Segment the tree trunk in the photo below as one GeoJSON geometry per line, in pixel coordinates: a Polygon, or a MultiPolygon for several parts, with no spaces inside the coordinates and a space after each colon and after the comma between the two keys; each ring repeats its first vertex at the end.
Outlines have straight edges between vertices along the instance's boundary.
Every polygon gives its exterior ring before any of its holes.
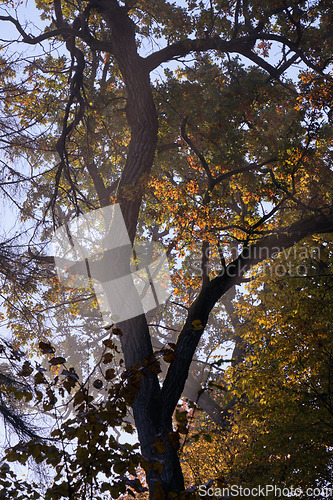
{"type": "MultiPolygon", "coordinates": [[[[111,30],[112,53],[116,59],[125,82],[127,94],[126,114],[131,131],[131,135],[126,164],[119,183],[117,195],[130,239],[133,244],[142,197],[142,192],[137,193],[134,199],[127,197],[126,188],[136,186],[151,169],[156,148],[158,127],[156,110],[153,99],[148,70],[143,59],[137,54],[134,23],[128,16],[125,8],[119,6],[115,0],[107,2],[95,2],[96,7],[103,16],[111,30]]],[[[162,500],[171,491],[184,491],[184,482],[177,451],[170,439],[172,428],[172,417],[162,420],[161,405],[161,391],[157,375],[150,370],[148,366],[143,370],[138,391],[133,406],[134,417],[143,456],[153,465],[146,475],[151,498],[154,493],[162,500]],[[164,447],[158,439],[162,440],[164,447]]],[[[153,358],[153,350],[146,318],[142,315],[122,322],[118,325],[122,332],[121,342],[126,368],[130,370],[133,366],[143,365],[153,358]]]]}

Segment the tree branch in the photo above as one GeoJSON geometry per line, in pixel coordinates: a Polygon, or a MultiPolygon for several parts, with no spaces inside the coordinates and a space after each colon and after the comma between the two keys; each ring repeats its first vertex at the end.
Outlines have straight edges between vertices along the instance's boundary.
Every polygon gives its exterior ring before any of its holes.
{"type": "Polygon", "coordinates": [[[259,170],[263,167],[271,163],[278,161],[278,159],[276,158],[272,158],[270,159],[265,161],[260,164],[255,163],[251,163],[247,165],[240,167],[237,168],[219,175],[217,178],[215,178],[213,182],[214,186],[224,180],[234,175],[236,175],[240,173],[247,172],[253,170],[259,170]]]}
{"type": "Polygon", "coordinates": [[[7,21],[13,24],[16,28],[20,35],[22,36],[23,42],[28,44],[33,45],[40,43],[45,40],[59,36],[59,35],[72,34],[72,27],[68,26],[59,27],[55,29],[48,32],[43,33],[40,35],[34,37],[29,34],[27,34],[21,25],[19,21],[11,16],[0,16],[0,21],[7,21]]]}
{"type": "Polygon", "coordinates": [[[168,418],[172,414],[182,393],[187,378],[190,365],[197,346],[208,320],[210,312],[221,297],[233,286],[240,284],[245,273],[255,265],[276,253],[292,246],[304,238],[310,235],[333,232],[333,215],[323,216],[314,216],[307,219],[298,221],[275,234],[263,238],[249,247],[245,247],[237,258],[226,266],[225,271],[210,281],[208,285],[202,287],[196,299],[189,309],[186,322],[178,338],[175,350],[176,359],[170,365],[162,389],[163,414],[168,418]]]}
{"type": "Polygon", "coordinates": [[[188,145],[190,148],[200,160],[208,178],[208,188],[212,187],[213,181],[213,177],[212,175],[208,164],[202,153],[200,153],[200,152],[186,133],[186,126],[188,118],[188,116],[187,115],[182,122],[181,127],[181,135],[184,140],[188,145]]]}
{"type": "Polygon", "coordinates": [[[275,79],[279,80],[281,75],[281,71],[277,69],[251,50],[258,39],[262,39],[259,33],[228,41],[223,40],[218,36],[207,39],[187,39],[183,41],[177,42],[162,49],[150,55],[144,59],[147,70],[150,72],[155,69],[161,64],[179,57],[183,57],[193,52],[205,52],[209,50],[215,50],[226,53],[237,53],[243,55],[250,60],[266,71],[275,79]]]}
{"type": "Polygon", "coordinates": [[[150,72],[155,69],[161,64],[179,57],[183,57],[193,52],[204,52],[210,50],[218,50],[224,52],[238,52],[245,49],[248,45],[254,41],[252,37],[245,37],[241,39],[226,41],[217,36],[213,38],[197,39],[188,39],[174,43],[148,56],[144,59],[147,70],[150,72]]]}
{"type": "Polygon", "coordinates": [[[99,40],[92,36],[87,27],[87,23],[82,23],[80,29],[75,29],[69,25],[64,25],[53,30],[42,33],[36,36],[32,36],[25,31],[19,21],[12,16],[8,15],[9,16],[0,16],[0,20],[12,23],[22,37],[22,42],[32,45],[36,45],[44,41],[58,36],[71,35],[82,39],[92,49],[108,52],[112,53],[112,44],[106,40],[99,40]]]}

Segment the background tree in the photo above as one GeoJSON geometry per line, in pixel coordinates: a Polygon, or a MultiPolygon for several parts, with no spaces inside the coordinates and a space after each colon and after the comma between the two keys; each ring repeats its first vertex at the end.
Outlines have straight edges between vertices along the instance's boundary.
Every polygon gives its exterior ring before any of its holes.
{"type": "Polygon", "coordinates": [[[221,430],[202,414],[189,434],[183,457],[187,479],[192,483],[203,484],[214,477],[220,487],[233,484],[252,487],[262,484],[269,484],[272,479],[279,485],[299,487],[305,492],[308,487],[331,487],[331,356],[332,352],[329,313],[327,307],[330,300],[331,280],[331,242],[318,237],[305,242],[293,249],[299,257],[292,261],[282,254],[276,257],[277,274],[270,274],[271,268],[267,266],[257,268],[247,286],[248,292],[242,295],[234,305],[230,302],[226,304],[228,310],[233,316],[234,333],[243,356],[237,359],[234,355],[233,364],[224,375],[228,382],[229,393],[228,397],[233,403],[229,418],[229,429],[221,430]]]}

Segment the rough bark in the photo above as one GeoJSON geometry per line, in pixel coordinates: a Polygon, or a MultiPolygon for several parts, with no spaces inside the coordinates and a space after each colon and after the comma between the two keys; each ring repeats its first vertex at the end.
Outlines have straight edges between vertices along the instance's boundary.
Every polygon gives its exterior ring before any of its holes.
{"type": "MultiPolygon", "coordinates": [[[[143,60],[137,53],[134,24],[127,14],[126,9],[118,5],[116,1],[95,3],[111,30],[112,52],[117,61],[125,83],[127,92],[126,113],[131,132],[131,137],[125,166],[117,190],[117,198],[120,204],[130,240],[134,241],[142,196],[140,191],[134,199],[127,198],[126,189],[144,181],[143,174],[150,173],[157,144],[157,116],[152,94],[148,70],[143,60]]],[[[181,491],[185,488],[177,452],[169,437],[172,430],[172,414],[166,419],[162,417],[161,411],[160,388],[157,376],[148,367],[144,371],[136,398],[133,405],[134,417],[143,455],[150,461],[162,463],[163,469],[160,475],[154,467],[146,474],[151,496],[159,481],[166,495],[172,490],[181,491]],[[154,440],[157,436],[164,441],[166,450],[163,454],[158,454],[154,448],[154,440]]],[[[119,326],[123,333],[121,339],[126,368],[141,365],[154,356],[146,317],[142,315],[122,322],[119,326]]]]}

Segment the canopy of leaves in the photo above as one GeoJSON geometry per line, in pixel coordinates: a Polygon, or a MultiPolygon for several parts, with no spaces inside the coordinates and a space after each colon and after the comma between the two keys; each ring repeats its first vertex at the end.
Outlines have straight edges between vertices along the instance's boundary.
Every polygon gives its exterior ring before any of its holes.
{"type": "Polygon", "coordinates": [[[43,485],[45,498],[92,498],[147,494],[135,475],[144,469],[152,499],[185,494],[178,456],[183,460],[183,470],[189,485],[215,479],[221,484],[254,485],[274,479],[286,485],[324,485],[331,482],[332,442],[331,376],[332,372],[331,310],[332,156],[332,2],[322,0],[300,1],[155,1],[119,2],[115,0],[15,2],[2,0],[0,21],[10,34],[2,37],[0,65],[1,191],[5,206],[9,205],[18,217],[14,231],[6,227],[0,245],[1,292],[4,323],[14,337],[2,347],[6,363],[26,387],[2,385],[3,417],[15,428],[15,418],[29,436],[29,425],[19,417],[20,400],[35,405],[58,422],[51,436],[39,436],[30,428],[31,442],[21,441],[8,451],[0,473],[1,486],[17,498],[37,498],[38,485],[16,479],[7,462],[25,463],[29,456],[53,470],[53,486],[43,485]],[[110,331],[103,328],[92,283],[78,289],[76,272],[65,285],[56,275],[50,242],[54,230],[81,214],[119,202],[130,239],[159,241],[167,247],[173,290],[167,303],[146,317],[141,316],[110,331]],[[119,445],[114,436],[114,428],[131,433],[136,424],[142,453],[138,453],[135,445],[119,445]],[[172,417],[184,389],[193,401],[172,417]],[[228,363],[220,357],[228,344],[231,349],[228,363]],[[35,361],[23,360],[23,346],[35,361]],[[198,411],[201,406],[215,423],[198,411]]]}

